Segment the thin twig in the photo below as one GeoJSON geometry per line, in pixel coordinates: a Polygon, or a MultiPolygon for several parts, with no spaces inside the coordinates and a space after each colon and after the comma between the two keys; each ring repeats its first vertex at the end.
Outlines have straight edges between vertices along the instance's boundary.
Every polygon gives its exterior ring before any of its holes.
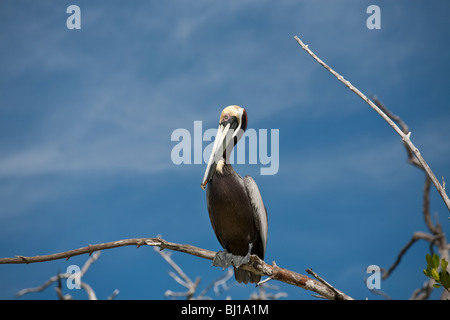
{"type": "MultiPolygon", "coordinates": [[[[61,279],[68,279],[74,275],[71,273],[58,273],[57,275],[52,277],[48,280],[42,285],[38,287],[29,288],[20,290],[16,295],[16,297],[19,297],[29,293],[40,292],[49,287],[52,283],[57,282],[58,284],[56,291],[59,298],[63,300],[70,300],[73,298],[69,295],[63,295],[62,290],[61,279]]],[[[97,251],[86,261],[81,270],[79,277],[80,281],[80,285],[86,292],[88,296],[89,300],[97,300],[94,290],[86,283],[80,280],[86,272],[93,262],[97,260],[100,255],[100,251],[97,251]]]]}
{"type": "MultiPolygon", "coordinates": [[[[401,129],[404,134],[408,134],[409,133],[409,129],[405,122],[398,116],[394,114],[379,100],[377,96],[373,95],[372,98],[373,102],[391,119],[397,123],[401,128],[401,129]]],[[[408,162],[411,164],[424,171],[424,168],[423,168],[418,160],[411,151],[406,144],[404,144],[406,152],[407,152],[408,156],[408,162]]]]}
{"type": "Polygon", "coordinates": [[[58,283],[56,288],[55,289],[56,293],[60,300],[71,300],[73,299],[71,295],[69,294],[63,295],[62,290],[62,283],[60,274],[58,272],[57,278],[58,276],[57,283],[58,283]]]}
{"type": "Polygon", "coordinates": [[[230,278],[231,279],[234,273],[232,268],[228,268],[226,272],[225,272],[207,286],[199,293],[198,297],[202,300],[205,296],[206,298],[206,294],[212,287],[214,292],[218,297],[221,293],[220,287],[222,287],[224,292],[230,288],[227,282],[230,278]]]}
{"type": "Polygon", "coordinates": [[[278,287],[274,287],[267,284],[257,285],[257,293],[252,293],[250,297],[250,300],[270,300],[268,299],[276,300],[278,299],[287,297],[288,295],[286,292],[268,293],[267,294],[266,289],[273,287],[276,290],[278,290],[278,287]]]}
{"type": "Polygon", "coordinates": [[[111,295],[106,299],[109,300],[113,300],[117,297],[119,293],[119,289],[115,289],[111,295]]]}
{"type": "MultiPolygon", "coordinates": [[[[373,288],[374,289],[369,289],[369,291],[373,294],[381,296],[387,300],[392,300],[392,299],[388,294],[383,291],[382,290],[373,288]]],[[[364,283],[367,283],[367,279],[364,279],[364,283]]]]}
{"type": "Polygon", "coordinates": [[[168,289],[165,293],[165,296],[186,296],[187,299],[192,299],[195,293],[201,278],[197,278],[195,282],[192,282],[191,280],[176,263],[172,260],[171,256],[168,252],[164,252],[158,247],[154,247],[155,251],[159,253],[163,258],[176,272],[179,276],[172,272],[169,272],[169,275],[177,282],[189,290],[185,292],[174,292],[168,289]]]}
{"type": "Polygon", "coordinates": [[[403,247],[398,255],[396,260],[393,264],[387,271],[383,270],[382,275],[382,279],[384,280],[388,278],[398,265],[400,262],[403,256],[407,251],[416,241],[421,240],[425,240],[429,242],[434,242],[437,237],[431,234],[419,231],[415,232],[409,242],[403,247]]]}
{"type": "Polygon", "coordinates": [[[344,300],[344,298],[341,293],[330,284],[322,278],[316,273],[309,268],[305,270],[307,271],[306,272],[311,275],[322,283],[335,293],[335,300],[344,300]]]}
{"type": "Polygon", "coordinates": [[[410,298],[412,300],[425,300],[429,298],[434,288],[433,285],[435,283],[434,279],[429,279],[431,280],[426,281],[421,288],[416,289],[413,293],[410,298]]]}

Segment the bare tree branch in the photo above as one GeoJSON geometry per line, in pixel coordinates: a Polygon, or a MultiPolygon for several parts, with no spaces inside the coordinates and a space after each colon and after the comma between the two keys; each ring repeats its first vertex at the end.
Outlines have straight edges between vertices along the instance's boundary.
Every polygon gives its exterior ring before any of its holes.
{"type": "Polygon", "coordinates": [[[416,289],[413,293],[410,298],[412,300],[425,300],[429,298],[434,288],[433,285],[435,282],[435,281],[431,279],[427,281],[426,281],[421,288],[416,289]]]}
{"type": "Polygon", "coordinates": [[[393,264],[387,271],[383,270],[382,274],[382,279],[384,280],[388,278],[398,265],[400,262],[403,256],[412,245],[417,241],[422,239],[423,240],[427,240],[425,241],[431,242],[435,241],[436,237],[428,233],[417,231],[419,232],[415,232],[409,242],[403,247],[398,255],[396,260],[393,264]]]}
{"type": "MultiPolygon", "coordinates": [[[[382,297],[387,300],[392,300],[392,299],[388,294],[383,291],[379,289],[371,288],[373,289],[368,288],[369,291],[373,294],[378,295],[382,297]]],[[[367,283],[367,279],[368,278],[364,279],[364,283],[366,284],[367,283]]]]}
{"type": "MultiPolygon", "coordinates": [[[[260,275],[266,275],[272,279],[284,282],[293,285],[318,293],[328,299],[334,300],[336,296],[335,292],[323,284],[318,281],[301,274],[276,266],[275,264],[272,266],[266,263],[257,256],[256,255],[252,255],[248,264],[240,266],[244,269],[260,275]]],[[[174,243],[170,243],[161,239],[157,238],[146,241],[148,245],[157,246],[187,253],[195,255],[206,259],[213,260],[215,252],[187,245],[179,245],[174,243]]],[[[352,298],[340,291],[338,291],[343,299],[348,300],[352,300],[352,298]]]]}
{"type": "Polygon", "coordinates": [[[232,268],[228,268],[226,273],[225,271],[220,277],[219,277],[202,290],[198,296],[202,298],[205,297],[207,292],[208,292],[212,287],[214,292],[218,297],[221,293],[220,287],[222,287],[224,292],[230,288],[230,287],[227,283],[228,280],[232,278],[234,273],[232,268]]]}
{"type": "Polygon", "coordinates": [[[311,275],[318,280],[332,291],[335,295],[335,300],[344,300],[344,298],[339,291],[326,281],[316,273],[309,268],[310,269],[306,269],[306,272],[311,275]]]}
{"type": "Polygon", "coordinates": [[[0,264],[24,264],[41,262],[61,259],[65,259],[67,260],[71,257],[80,255],[85,254],[91,254],[95,251],[114,248],[124,246],[134,245],[138,247],[146,244],[145,241],[149,239],[146,238],[139,238],[135,239],[129,239],[110,242],[94,245],[89,245],[85,247],[59,253],[32,257],[18,256],[14,258],[0,258],[0,264]]]}
{"type": "MultiPolygon", "coordinates": [[[[151,246],[157,246],[163,249],[168,249],[185,253],[209,260],[213,260],[216,252],[185,244],[172,243],[160,238],[137,238],[135,239],[128,239],[99,244],[59,253],[41,256],[29,257],[21,256],[14,258],[0,258],[0,264],[14,264],[33,263],[61,259],[67,259],[73,256],[89,253],[102,249],[109,249],[123,246],[132,245],[141,246],[145,244],[151,246]]],[[[266,263],[257,256],[252,255],[248,264],[240,266],[244,269],[260,275],[264,275],[276,280],[300,287],[317,293],[325,298],[333,300],[336,298],[336,293],[328,287],[320,282],[307,276],[274,265],[272,266],[266,263]]],[[[353,300],[351,297],[339,291],[341,298],[347,300],[353,300]]]]}
{"type": "Polygon", "coordinates": [[[57,278],[58,276],[57,282],[58,284],[56,288],[55,289],[56,293],[60,300],[71,300],[73,299],[71,295],[69,294],[63,295],[62,290],[62,285],[61,276],[58,272],[57,278]]]}
{"type": "Polygon", "coordinates": [[[182,296],[186,296],[187,299],[191,299],[194,295],[200,282],[200,278],[197,278],[194,283],[191,280],[176,263],[172,260],[169,252],[164,252],[158,247],[154,247],[155,251],[159,253],[168,264],[177,272],[180,277],[173,273],[174,272],[169,272],[169,275],[177,282],[181,285],[187,288],[189,290],[186,292],[174,292],[168,289],[165,293],[165,296],[176,297],[182,296]]]}
{"type": "MultiPolygon", "coordinates": [[[[405,122],[398,116],[394,114],[379,100],[378,100],[377,96],[372,96],[372,98],[374,102],[389,118],[398,123],[401,128],[403,133],[408,134],[409,133],[409,129],[405,122]]],[[[408,155],[408,162],[413,165],[422,170],[424,170],[420,163],[411,151],[406,144],[404,144],[406,151],[408,155]]]]}
{"type": "Polygon", "coordinates": [[[116,288],[111,295],[106,299],[109,300],[113,300],[118,296],[119,292],[118,288],[117,290],[116,288]]]}
{"type": "MultiPolygon", "coordinates": [[[[383,279],[387,278],[398,265],[402,257],[411,246],[419,239],[423,239],[429,242],[431,248],[435,245],[438,247],[441,257],[449,261],[449,253],[447,241],[439,223],[433,224],[430,216],[429,207],[429,192],[432,181],[448,209],[450,211],[450,200],[445,191],[445,181],[442,177],[442,186],[439,182],[418,149],[412,142],[410,138],[411,134],[407,125],[400,118],[391,112],[374,96],[374,103],[342,76],[336,72],[315,55],[296,35],[294,38],[303,49],[321,65],[332,74],[349,89],[361,98],[387,122],[402,139],[408,154],[408,161],[425,172],[427,178],[425,182],[424,191],[423,211],[425,222],[431,234],[420,232],[415,232],[412,238],[400,252],[397,259],[388,271],[384,271],[383,279]],[[401,128],[398,127],[395,122],[397,122],[401,128]]],[[[422,289],[414,293],[413,297],[428,297],[430,290],[430,283],[426,283],[422,289]]],[[[448,297],[444,291],[441,298],[448,297]]]]}
{"type": "Polygon", "coordinates": [[[250,300],[270,300],[268,299],[276,300],[278,299],[287,297],[288,295],[286,292],[268,293],[266,291],[267,288],[271,288],[277,290],[278,290],[278,286],[272,286],[268,284],[257,285],[258,292],[256,293],[252,293],[250,297],[250,300]]]}
{"type": "MultiPolygon", "coordinates": [[[[399,264],[402,257],[406,252],[417,240],[422,239],[430,243],[430,252],[434,252],[433,247],[437,246],[440,256],[448,261],[448,256],[449,246],[441,226],[436,217],[436,222],[433,223],[430,212],[430,202],[429,197],[431,185],[431,180],[424,169],[413,154],[405,144],[406,150],[408,154],[408,162],[413,165],[424,171],[426,179],[424,183],[422,211],[425,223],[430,233],[418,232],[415,233],[412,238],[400,252],[397,259],[387,272],[383,269],[383,279],[387,278],[399,264]]],[[[425,282],[422,288],[415,290],[410,299],[427,299],[430,295],[433,289],[434,280],[430,280],[425,282]]],[[[405,133],[409,132],[407,125],[396,115],[392,114],[384,104],[380,102],[375,95],[373,98],[376,105],[382,109],[387,115],[401,126],[403,132],[405,133]]],[[[441,299],[448,298],[448,292],[443,291],[441,299]]],[[[445,190],[445,182],[443,182],[443,187],[445,190]]]]}
{"type": "Polygon", "coordinates": [[[384,119],[397,133],[401,137],[403,142],[415,156],[420,164],[435,186],[448,209],[450,212],[450,200],[447,195],[444,187],[440,183],[422,156],[419,150],[412,142],[410,138],[411,132],[404,133],[386,113],[385,113],[366,96],[341,75],[332,69],[319,58],[295,35],[295,40],[300,44],[303,49],[307,52],[321,65],[331,73],[348,88],[362,99],[384,119]]]}
{"type": "MultiPolygon", "coordinates": [[[[49,287],[53,283],[57,281],[58,285],[55,289],[59,298],[62,300],[71,300],[72,298],[69,294],[65,295],[62,294],[62,290],[61,279],[67,279],[74,275],[71,273],[58,273],[57,275],[52,277],[48,280],[42,285],[38,287],[23,289],[19,291],[16,295],[16,297],[19,297],[29,293],[40,292],[49,287]]],[[[101,252],[97,251],[86,261],[84,265],[80,271],[79,279],[80,279],[80,285],[86,292],[88,296],[89,300],[97,300],[94,290],[86,283],[81,280],[84,275],[92,264],[94,262],[99,258],[101,252]]]]}
{"type": "MultiPolygon", "coordinates": [[[[171,254],[160,250],[159,247],[154,247],[155,251],[159,253],[179,275],[179,277],[172,272],[168,272],[175,280],[177,282],[188,289],[186,292],[174,292],[168,289],[165,293],[165,296],[174,297],[184,297],[187,299],[212,299],[205,294],[212,288],[217,296],[220,295],[220,286],[222,286],[224,290],[228,290],[230,287],[227,283],[228,280],[232,278],[234,273],[232,268],[228,268],[222,275],[212,282],[196,296],[195,296],[201,278],[197,277],[196,282],[192,282],[177,263],[171,258],[171,254]]],[[[257,286],[257,293],[252,293],[250,297],[251,300],[257,300],[278,299],[282,297],[287,297],[287,293],[283,292],[271,293],[266,293],[266,287],[278,290],[278,287],[273,285],[258,283],[257,286]]],[[[228,300],[231,297],[227,297],[228,300]]]]}

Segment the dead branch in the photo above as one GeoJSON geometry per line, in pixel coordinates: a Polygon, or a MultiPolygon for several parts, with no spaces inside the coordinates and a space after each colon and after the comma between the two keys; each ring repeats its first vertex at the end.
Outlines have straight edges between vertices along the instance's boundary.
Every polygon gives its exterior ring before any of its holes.
{"type": "Polygon", "coordinates": [[[273,300],[277,300],[281,298],[285,298],[289,295],[285,292],[269,293],[266,292],[266,289],[271,288],[276,290],[280,289],[276,286],[272,286],[268,284],[261,284],[263,285],[258,285],[257,288],[258,289],[257,293],[252,293],[250,296],[250,300],[269,300],[269,299],[273,300]]]}
{"type": "MultiPolygon", "coordinates": [[[[418,240],[422,239],[430,243],[430,252],[433,252],[433,246],[437,246],[440,256],[448,261],[449,253],[449,246],[440,224],[437,220],[433,223],[430,212],[430,203],[429,196],[431,185],[431,180],[429,176],[425,174],[426,179],[424,183],[422,211],[425,223],[430,233],[420,232],[414,233],[412,238],[399,253],[395,262],[389,269],[388,271],[383,270],[383,279],[386,279],[393,272],[400,262],[402,257],[413,244],[418,240]]],[[[410,299],[427,299],[430,295],[433,289],[434,280],[431,279],[424,283],[423,287],[415,290],[410,299]]],[[[380,102],[375,95],[373,98],[377,106],[381,108],[388,116],[400,125],[404,133],[410,132],[407,126],[398,116],[394,115],[388,110],[384,104],[380,102]]],[[[408,156],[408,162],[427,173],[406,145],[405,146],[408,156]]],[[[447,298],[448,294],[444,291],[443,292],[441,298],[447,298]]],[[[445,190],[445,185],[443,182],[443,186],[445,190]]]]}
{"type": "Polygon", "coordinates": [[[428,233],[417,231],[419,232],[415,232],[409,242],[403,247],[398,255],[396,260],[390,268],[386,271],[387,270],[382,270],[382,279],[384,280],[388,278],[399,264],[402,258],[407,251],[416,241],[421,240],[425,240],[429,242],[434,242],[436,239],[436,237],[428,233]]]}
{"type": "Polygon", "coordinates": [[[54,260],[65,259],[67,260],[71,257],[80,255],[85,254],[91,254],[95,251],[114,248],[124,246],[134,245],[138,247],[145,244],[146,238],[139,238],[135,239],[129,239],[99,244],[93,245],[89,245],[85,247],[59,253],[46,255],[29,257],[23,256],[17,256],[14,258],[0,258],[0,264],[22,264],[35,263],[54,260]]]}
{"type": "MultiPolygon", "coordinates": [[[[159,253],[163,258],[177,273],[169,272],[169,275],[177,282],[188,290],[185,292],[175,292],[168,290],[163,294],[167,297],[184,297],[187,299],[196,299],[194,300],[212,299],[205,294],[213,287],[216,295],[220,295],[220,286],[222,286],[224,290],[228,290],[231,286],[226,282],[232,278],[234,273],[232,268],[228,268],[223,274],[208,285],[196,296],[195,296],[200,280],[198,276],[194,282],[186,275],[182,269],[171,257],[170,252],[164,252],[158,247],[154,247],[155,251],[159,253]]],[[[278,290],[278,287],[267,284],[257,284],[258,293],[252,293],[249,300],[257,300],[278,299],[283,297],[287,297],[287,293],[283,292],[271,293],[266,293],[266,288],[270,288],[278,290]]],[[[231,297],[227,297],[228,300],[231,297]]]]}
{"type": "Polygon", "coordinates": [[[415,156],[420,164],[435,186],[449,211],[450,209],[450,200],[447,195],[444,187],[440,183],[425,160],[422,156],[419,150],[412,142],[410,138],[411,132],[404,133],[395,123],[391,118],[376,105],[366,96],[341,75],[339,74],[326,64],[319,58],[295,35],[295,39],[306,52],[312,56],[315,60],[332,74],[349,89],[361,98],[387,122],[397,133],[401,137],[403,142],[407,147],[415,156]]]}
{"type": "Polygon", "coordinates": [[[204,297],[209,290],[210,290],[212,286],[213,288],[214,293],[218,296],[222,293],[220,287],[222,287],[223,292],[227,290],[231,287],[227,282],[229,280],[233,277],[234,273],[233,269],[228,267],[227,272],[225,272],[219,277],[206,287],[205,288],[199,295],[200,297],[204,297]]]}
{"type": "MultiPolygon", "coordinates": [[[[408,162],[411,164],[424,171],[426,177],[424,182],[422,211],[425,223],[430,233],[420,232],[415,232],[410,240],[400,251],[395,262],[387,271],[383,270],[383,280],[390,276],[391,274],[399,264],[403,256],[416,241],[422,239],[430,243],[430,252],[433,252],[433,247],[436,246],[441,257],[448,261],[449,253],[449,246],[440,224],[437,220],[433,223],[430,212],[430,202],[429,197],[431,185],[431,179],[426,173],[425,169],[421,166],[417,159],[405,144],[406,150],[408,154],[408,162]]],[[[427,299],[430,295],[433,289],[434,280],[431,279],[424,283],[423,287],[415,290],[410,299],[427,299]]],[[[407,125],[397,116],[392,114],[384,104],[379,101],[377,97],[373,97],[376,104],[378,106],[391,118],[400,125],[404,133],[409,131],[407,125]]],[[[444,290],[441,297],[445,299],[448,295],[444,290]]]]}
{"type": "MultiPolygon", "coordinates": [[[[372,96],[372,99],[377,106],[391,119],[397,123],[401,128],[401,129],[404,134],[408,134],[409,133],[409,129],[405,122],[398,116],[392,113],[377,97],[378,96],[372,96]]],[[[404,144],[406,151],[408,155],[408,162],[413,165],[422,170],[424,170],[420,163],[411,151],[406,144],[404,144]]]]}
{"type": "MultiPolygon", "coordinates": [[[[337,297],[336,293],[327,286],[320,282],[307,276],[279,267],[275,264],[271,265],[267,264],[256,255],[252,255],[248,264],[247,264],[240,267],[256,274],[268,276],[272,279],[280,281],[303,288],[303,289],[313,291],[326,298],[333,300],[337,297]]],[[[196,256],[211,260],[214,258],[215,252],[187,245],[180,245],[168,242],[159,238],[157,238],[150,241],[146,241],[148,245],[157,246],[196,255],[196,256]]],[[[339,294],[339,297],[345,300],[353,300],[352,298],[338,290],[339,294]]]]}
{"type": "Polygon", "coordinates": [[[198,276],[194,283],[172,259],[170,252],[166,252],[162,251],[159,247],[154,247],[155,251],[159,253],[168,264],[175,270],[177,274],[170,271],[169,274],[175,281],[186,288],[187,288],[187,292],[174,292],[170,290],[167,290],[164,295],[167,297],[179,297],[184,296],[188,299],[192,299],[196,291],[200,281],[200,277],[199,279],[198,276]]]}
{"type": "MultiPolygon", "coordinates": [[[[408,154],[408,161],[413,165],[423,170],[426,175],[423,200],[423,213],[426,224],[431,234],[423,232],[415,232],[412,238],[400,252],[397,259],[387,272],[383,270],[383,279],[387,278],[397,266],[405,253],[417,240],[423,239],[429,242],[431,250],[434,244],[438,247],[441,257],[449,261],[449,246],[439,223],[433,224],[430,216],[429,203],[429,192],[432,181],[449,211],[450,209],[450,201],[445,191],[445,182],[443,177],[441,185],[431,169],[428,165],[418,149],[411,141],[411,132],[406,124],[402,120],[387,109],[384,104],[380,102],[376,96],[373,97],[374,103],[342,76],[331,68],[311,51],[296,35],[294,38],[302,48],[322,66],[332,74],[349,89],[362,99],[386,121],[402,139],[404,145],[408,154]],[[396,124],[397,122],[401,129],[396,124]]],[[[428,297],[431,289],[430,283],[425,283],[424,287],[413,294],[413,297],[428,297]]],[[[445,291],[441,298],[445,298],[445,291]]]]}
{"type": "Polygon", "coordinates": [[[413,293],[410,298],[412,300],[425,300],[429,298],[434,288],[433,285],[435,282],[436,281],[429,279],[431,280],[426,281],[421,288],[416,289],[413,293]]]}
{"type": "MultiPolygon", "coordinates": [[[[430,247],[437,244],[441,257],[448,261],[449,255],[448,245],[445,236],[442,232],[440,224],[433,225],[429,211],[429,200],[430,180],[434,184],[446,206],[450,211],[450,200],[445,191],[445,182],[443,178],[442,186],[422,156],[419,150],[412,142],[410,138],[411,132],[405,123],[397,116],[392,113],[374,96],[375,103],[373,102],[341,75],[336,72],[319,58],[296,36],[294,38],[303,49],[321,65],[332,74],[349,89],[361,98],[387,122],[402,139],[408,154],[408,159],[410,163],[423,170],[426,174],[426,180],[424,190],[424,197],[423,210],[425,222],[431,234],[420,232],[416,232],[408,243],[400,252],[397,259],[388,271],[384,272],[383,279],[389,276],[399,263],[402,257],[409,248],[419,239],[424,239],[430,242],[430,247]],[[395,122],[400,125],[400,129],[395,122]]],[[[444,292],[441,298],[444,298],[445,292],[444,292]]]]}
{"type": "MultiPolygon", "coordinates": [[[[128,239],[94,245],[55,254],[30,257],[20,256],[13,258],[0,258],[0,264],[14,264],[33,263],[61,259],[67,259],[73,256],[89,253],[102,249],[104,250],[122,246],[133,245],[139,247],[143,245],[156,246],[163,250],[166,249],[182,252],[213,261],[216,252],[185,244],[180,244],[169,242],[160,238],[137,238],[135,239],[128,239]]],[[[306,290],[312,291],[328,299],[334,300],[336,297],[336,293],[324,284],[307,276],[274,265],[272,266],[266,263],[255,255],[252,255],[249,263],[240,267],[258,275],[264,275],[276,280],[300,287],[306,290]]],[[[354,300],[349,296],[339,291],[341,299],[350,300],[354,300]]]]}
{"type": "MultiPolygon", "coordinates": [[[[74,275],[71,273],[58,273],[57,275],[52,277],[48,280],[42,285],[38,287],[23,289],[19,291],[16,295],[16,297],[20,297],[24,295],[29,293],[40,292],[48,287],[53,283],[57,281],[58,285],[55,289],[59,298],[62,300],[72,300],[72,298],[69,294],[65,295],[62,294],[62,290],[61,279],[68,279],[74,275]]],[[[86,261],[84,265],[80,271],[79,279],[80,279],[80,285],[86,292],[88,296],[89,300],[97,300],[96,294],[92,288],[86,283],[81,280],[84,275],[95,260],[96,261],[99,257],[101,252],[97,251],[86,261]]]]}
{"type": "Polygon", "coordinates": [[[111,295],[106,299],[109,300],[113,300],[118,296],[119,292],[118,288],[117,290],[116,288],[111,295]]]}
{"type": "MultiPolygon", "coordinates": [[[[318,280],[333,292],[334,292],[335,296],[335,300],[344,300],[344,298],[340,292],[330,284],[321,277],[316,273],[309,268],[305,270],[307,271],[306,272],[311,275],[318,280]]],[[[322,296],[321,298],[323,298],[322,296]]]]}

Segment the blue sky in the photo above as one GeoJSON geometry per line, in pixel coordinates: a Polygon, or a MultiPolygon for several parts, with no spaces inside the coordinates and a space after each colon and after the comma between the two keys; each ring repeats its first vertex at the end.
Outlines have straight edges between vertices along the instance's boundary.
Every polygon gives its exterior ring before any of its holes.
{"type": "MultiPolygon", "coordinates": [[[[207,164],[173,164],[171,133],[181,127],[193,133],[194,121],[202,121],[203,129],[216,128],[221,109],[234,103],[247,108],[250,129],[279,129],[279,171],[274,175],[260,175],[261,163],[233,165],[240,175],[252,175],[260,188],[269,216],[269,237],[265,261],[302,273],[309,267],[338,288],[357,299],[380,299],[368,291],[364,282],[369,264],[387,268],[415,231],[426,231],[421,211],[424,173],[406,163],[406,153],[398,136],[374,111],[305,53],[292,37],[297,34],[316,54],[367,95],[375,94],[409,125],[414,142],[438,177],[450,178],[450,115],[448,86],[450,78],[450,4],[446,1],[376,1],[381,10],[381,30],[368,30],[366,8],[375,1],[134,1],[4,1],[0,1],[0,242],[0,257],[48,254],[118,239],[161,236],[169,241],[190,244],[212,250],[220,249],[209,222],[204,191],[199,188],[207,164]],[[66,8],[73,3],[81,7],[81,30],[66,29],[66,8]]],[[[180,291],[184,290],[167,273],[171,268],[150,247],[106,249],[84,278],[102,299],[118,288],[118,299],[164,299],[165,290],[180,291]]],[[[87,255],[68,260],[26,265],[0,265],[0,299],[13,299],[18,290],[39,285],[71,264],[83,265],[87,255]]],[[[409,251],[391,277],[380,288],[395,299],[407,299],[426,279],[423,274],[428,244],[419,242],[409,251]]],[[[201,289],[223,273],[207,261],[178,252],[171,255],[192,279],[201,276],[201,289]]],[[[431,212],[437,213],[445,231],[449,233],[448,212],[435,189],[431,189],[431,212]]],[[[247,299],[256,289],[252,286],[235,285],[224,295],[215,298],[247,299]]],[[[273,281],[291,299],[311,299],[311,292],[273,281]]],[[[23,297],[30,299],[55,299],[54,289],[23,297]]],[[[64,290],[78,298],[86,298],[83,292],[64,290]]]]}

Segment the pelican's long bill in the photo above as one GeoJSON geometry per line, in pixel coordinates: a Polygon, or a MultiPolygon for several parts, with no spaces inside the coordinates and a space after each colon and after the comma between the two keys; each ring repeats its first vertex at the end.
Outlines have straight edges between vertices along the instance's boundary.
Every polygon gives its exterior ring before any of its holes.
{"type": "Polygon", "coordinates": [[[214,143],[204,176],[201,186],[202,189],[204,189],[215,173],[218,163],[222,161],[222,165],[227,160],[234,146],[243,134],[246,126],[246,114],[245,109],[234,105],[225,108],[222,112],[219,123],[219,126],[216,134],[214,143]],[[244,127],[241,125],[244,121],[244,127]]]}

